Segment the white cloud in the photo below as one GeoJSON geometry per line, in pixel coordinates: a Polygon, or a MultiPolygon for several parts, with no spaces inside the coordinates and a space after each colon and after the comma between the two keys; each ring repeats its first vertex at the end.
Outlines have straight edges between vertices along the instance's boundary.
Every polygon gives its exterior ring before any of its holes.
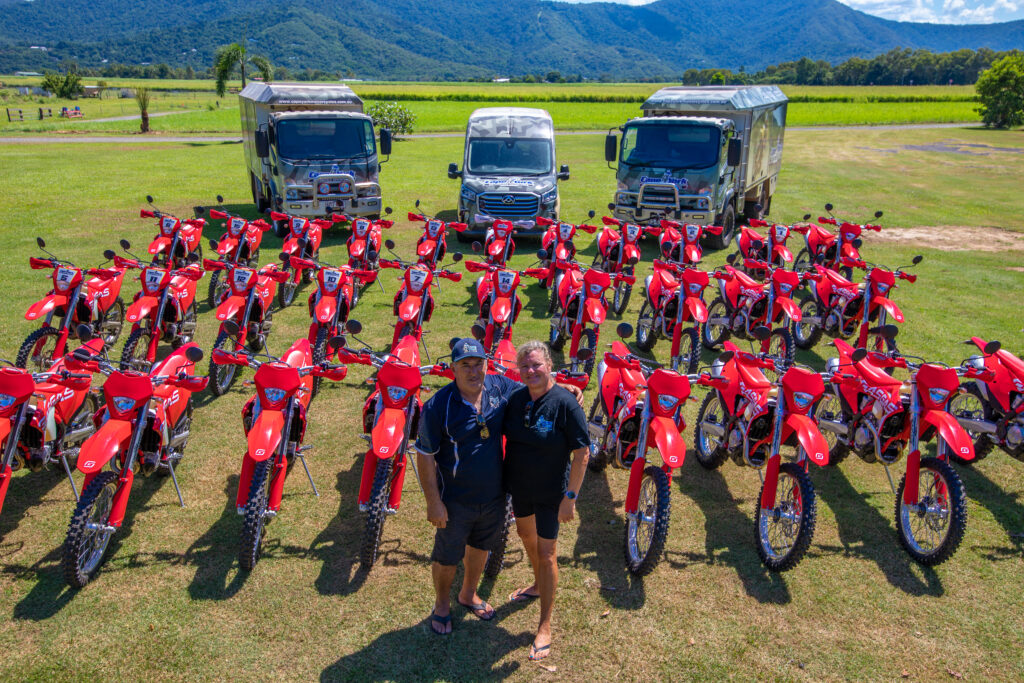
{"type": "Polygon", "coordinates": [[[965,5],[964,0],[945,0],[943,4],[943,10],[948,13],[958,9],[962,9],[965,5]]]}
{"type": "Polygon", "coordinates": [[[1024,2],[1020,0],[839,0],[845,4],[862,12],[892,20],[939,23],[986,23],[1012,21],[1024,18],[1024,2]]]}

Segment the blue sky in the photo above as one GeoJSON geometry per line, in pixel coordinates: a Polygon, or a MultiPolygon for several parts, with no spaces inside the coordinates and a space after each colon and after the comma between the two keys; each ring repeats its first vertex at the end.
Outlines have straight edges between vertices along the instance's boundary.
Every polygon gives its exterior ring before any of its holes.
{"type": "MultiPolygon", "coordinates": [[[[989,23],[1010,21],[1024,19],[1024,0],[837,0],[862,12],[892,20],[937,23],[989,23]]],[[[611,0],[622,4],[637,5],[647,4],[655,0],[611,0]]],[[[561,0],[568,2],[588,2],[608,0],[561,0]]]]}

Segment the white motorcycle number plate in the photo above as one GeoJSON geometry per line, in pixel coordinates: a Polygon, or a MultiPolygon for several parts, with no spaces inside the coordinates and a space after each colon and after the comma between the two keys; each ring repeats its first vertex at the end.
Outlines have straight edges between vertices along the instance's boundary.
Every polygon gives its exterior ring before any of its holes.
{"type": "Polygon", "coordinates": [[[775,231],[776,241],[781,241],[786,238],[787,230],[785,226],[780,225],[775,227],[775,231]]]}
{"type": "Polygon", "coordinates": [[[158,287],[163,278],[164,272],[157,269],[146,269],[144,273],[146,288],[151,289],[158,287]]]}
{"type": "Polygon", "coordinates": [[[324,282],[326,288],[332,291],[338,286],[341,278],[341,274],[339,271],[331,270],[324,270],[324,282]]]}
{"type": "Polygon", "coordinates": [[[365,220],[357,220],[355,223],[355,231],[357,236],[361,237],[365,236],[366,233],[369,226],[369,221],[365,220]]]}
{"type": "Polygon", "coordinates": [[[162,227],[166,230],[170,230],[174,228],[175,224],[175,219],[171,217],[162,217],[162,227]]]}
{"type": "Polygon", "coordinates": [[[415,291],[418,291],[423,288],[427,278],[427,272],[419,269],[410,269],[409,274],[410,287],[415,291]]]}
{"type": "Polygon", "coordinates": [[[292,218],[292,230],[301,230],[304,224],[305,219],[301,218],[292,218]]]}
{"type": "Polygon", "coordinates": [[[560,234],[562,240],[567,240],[571,237],[573,230],[572,224],[562,223],[559,228],[560,234]]]}
{"type": "Polygon", "coordinates": [[[514,285],[514,274],[510,272],[505,272],[503,271],[498,273],[498,285],[502,292],[505,293],[514,285]]]}
{"type": "Polygon", "coordinates": [[[245,219],[235,217],[231,219],[230,226],[230,230],[236,235],[241,232],[245,225],[245,219]]]}
{"type": "Polygon", "coordinates": [[[627,235],[629,240],[632,241],[636,239],[639,233],[639,226],[631,224],[627,224],[627,235]]]}
{"type": "Polygon", "coordinates": [[[233,273],[233,281],[236,288],[242,288],[247,287],[254,274],[253,271],[245,269],[235,269],[233,273]]]}
{"type": "Polygon", "coordinates": [[[686,228],[687,237],[690,242],[696,239],[700,231],[700,227],[695,225],[687,225],[686,228]]]}
{"type": "Polygon", "coordinates": [[[66,283],[71,282],[75,274],[75,270],[70,268],[59,268],[57,272],[57,281],[62,283],[66,283]]]}
{"type": "Polygon", "coordinates": [[[436,238],[443,224],[440,221],[432,220],[427,223],[427,231],[431,238],[436,238]]]}

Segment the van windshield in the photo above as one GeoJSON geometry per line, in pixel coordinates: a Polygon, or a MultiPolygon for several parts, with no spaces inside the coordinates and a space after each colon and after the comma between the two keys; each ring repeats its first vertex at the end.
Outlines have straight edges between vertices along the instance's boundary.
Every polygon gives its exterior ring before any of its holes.
{"type": "Polygon", "coordinates": [[[372,125],[369,121],[357,119],[284,119],[278,122],[276,131],[278,151],[282,158],[297,160],[320,159],[345,159],[370,156],[375,153],[375,148],[372,125]]]}
{"type": "Polygon", "coordinates": [[[469,141],[468,169],[471,174],[526,175],[538,175],[551,173],[553,168],[551,141],[545,139],[501,138],[496,139],[480,138],[469,141]]]}
{"type": "Polygon", "coordinates": [[[686,169],[696,169],[705,168],[718,164],[720,149],[720,130],[716,127],[691,125],[640,124],[625,127],[620,158],[626,165],[635,166],[686,169]]]}

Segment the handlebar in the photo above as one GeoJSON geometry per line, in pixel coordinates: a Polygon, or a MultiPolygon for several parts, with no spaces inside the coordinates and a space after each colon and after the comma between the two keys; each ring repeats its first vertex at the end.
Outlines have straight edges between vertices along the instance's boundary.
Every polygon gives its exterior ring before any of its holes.
{"type": "Polygon", "coordinates": [[[209,214],[211,218],[221,220],[229,218],[229,213],[215,209],[210,209],[209,214]]]}

